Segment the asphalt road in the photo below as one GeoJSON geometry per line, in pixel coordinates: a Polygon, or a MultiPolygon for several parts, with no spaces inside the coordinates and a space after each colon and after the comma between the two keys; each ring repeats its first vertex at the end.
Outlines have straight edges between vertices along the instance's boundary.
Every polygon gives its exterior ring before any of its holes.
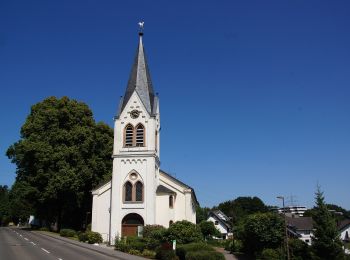
{"type": "Polygon", "coordinates": [[[84,248],[50,237],[17,228],[12,228],[0,227],[0,260],[40,260],[42,259],[49,260],[53,259],[58,260],[99,260],[120,259],[115,257],[109,256],[84,248]]]}

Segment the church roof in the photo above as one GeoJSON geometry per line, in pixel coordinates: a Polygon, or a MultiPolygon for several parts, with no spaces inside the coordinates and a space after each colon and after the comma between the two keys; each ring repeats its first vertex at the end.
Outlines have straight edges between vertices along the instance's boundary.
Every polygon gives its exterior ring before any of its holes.
{"type": "Polygon", "coordinates": [[[155,97],[151,79],[142,40],[143,34],[141,31],[139,34],[139,44],[136,53],[134,61],[125,93],[122,99],[119,107],[117,117],[122,112],[134,91],[136,91],[147,111],[150,115],[154,115],[156,110],[156,97],[155,97]]]}
{"type": "Polygon", "coordinates": [[[156,193],[172,194],[173,194],[177,193],[164,186],[163,185],[159,185],[157,188],[156,193]]]}

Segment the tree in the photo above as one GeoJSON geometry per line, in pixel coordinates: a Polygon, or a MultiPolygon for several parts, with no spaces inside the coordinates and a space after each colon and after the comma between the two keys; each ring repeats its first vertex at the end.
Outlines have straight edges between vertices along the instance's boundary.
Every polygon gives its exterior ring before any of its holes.
{"type": "Polygon", "coordinates": [[[261,212],[261,213],[266,212],[268,211],[267,206],[263,203],[261,199],[257,197],[239,197],[234,200],[226,201],[222,203],[219,204],[217,208],[221,210],[223,212],[228,216],[233,218],[233,222],[236,223],[240,222],[243,219],[247,216],[251,214],[261,212]]]}
{"type": "Polygon", "coordinates": [[[185,244],[193,242],[198,242],[203,240],[202,234],[200,228],[196,225],[188,221],[184,220],[182,221],[178,221],[172,224],[168,229],[166,233],[166,240],[169,242],[175,240],[180,244],[185,244]]]}
{"type": "Polygon", "coordinates": [[[316,202],[315,213],[313,217],[315,230],[312,244],[312,248],[317,260],[318,259],[344,259],[344,253],[342,249],[342,244],[336,226],[336,222],[328,208],[325,202],[323,193],[320,189],[320,187],[317,187],[316,196],[315,198],[316,202]]]}
{"type": "Polygon", "coordinates": [[[202,208],[198,205],[196,207],[196,223],[198,224],[202,222],[202,221],[206,221],[208,217],[208,212],[209,214],[210,209],[206,207],[202,208]]]}
{"type": "Polygon", "coordinates": [[[222,235],[221,234],[217,228],[215,226],[213,222],[209,221],[202,221],[199,225],[201,231],[204,238],[208,238],[214,236],[218,237],[222,235]]]}
{"type": "Polygon", "coordinates": [[[91,191],[97,184],[111,176],[112,162],[111,158],[113,138],[113,130],[104,123],[95,123],[91,110],[86,104],[64,97],[60,99],[51,97],[32,106],[30,113],[21,129],[21,139],[9,147],[7,155],[17,167],[16,184],[31,187],[30,193],[25,195],[24,201],[33,205],[36,216],[51,222],[57,222],[58,228],[62,225],[79,228],[86,218],[86,212],[91,212],[91,191]]]}
{"type": "Polygon", "coordinates": [[[235,232],[237,238],[241,240],[243,244],[243,249],[247,254],[252,255],[259,255],[262,251],[262,250],[267,248],[274,249],[280,247],[284,237],[284,223],[282,218],[278,214],[274,213],[256,213],[248,216],[245,220],[240,223],[235,232]]]}
{"type": "Polygon", "coordinates": [[[5,225],[9,222],[9,191],[7,186],[5,184],[4,186],[0,185],[0,226],[5,225]]]}

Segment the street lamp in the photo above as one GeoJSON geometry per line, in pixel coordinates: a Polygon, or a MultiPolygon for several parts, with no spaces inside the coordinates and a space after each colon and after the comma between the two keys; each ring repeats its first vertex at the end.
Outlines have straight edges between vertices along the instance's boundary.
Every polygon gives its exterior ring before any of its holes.
{"type": "Polygon", "coordinates": [[[287,226],[287,222],[285,210],[285,204],[284,197],[282,196],[277,196],[277,199],[281,199],[282,201],[283,208],[282,208],[284,216],[285,235],[285,249],[287,253],[287,260],[290,260],[289,250],[288,237],[287,226]]]}

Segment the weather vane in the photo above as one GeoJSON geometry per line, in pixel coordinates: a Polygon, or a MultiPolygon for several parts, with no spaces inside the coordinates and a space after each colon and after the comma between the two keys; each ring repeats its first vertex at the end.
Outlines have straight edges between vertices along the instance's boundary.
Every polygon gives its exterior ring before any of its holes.
{"type": "Polygon", "coordinates": [[[140,29],[140,33],[143,33],[144,25],[144,21],[140,21],[138,24],[140,29]]]}

